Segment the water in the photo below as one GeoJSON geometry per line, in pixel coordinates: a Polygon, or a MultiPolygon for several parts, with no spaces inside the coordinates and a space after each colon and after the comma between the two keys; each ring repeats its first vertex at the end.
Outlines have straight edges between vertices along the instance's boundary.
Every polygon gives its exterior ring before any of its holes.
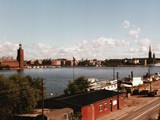
{"type": "MultiPolygon", "coordinates": [[[[36,69],[26,69],[22,72],[20,72],[20,74],[27,75],[29,75],[33,77],[40,77],[45,79],[45,82],[47,95],[48,97],[51,93],[55,94],[55,93],[59,95],[62,94],[63,94],[64,89],[67,87],[68,81],[73,80],[73,78],[76,78],[82,76],[88,77],[97,78],[100,80],[111,80],[113,77],[113,67],[74,67],[76,68],[69,67],[65,67],[63,68],[54,68],[36,69]]],[[[160,72],[160,67],[156,66],[157,67],[145,67],[138,66],[134,67],[115,67],[115,72],[118,72],[119,74],[119,78],[129,77],[127,76],[130,75],[131,71],[135,72],[134,73],[134,76],[140,77],[147,73],[148,71],[148,69],[150,69],[150,73],[153,74],[156,72],[160,72]]],[[[9,76],[18,72],[16,71],[0,71],[0,74],[2,74],[6,76],[9,76]]]]}

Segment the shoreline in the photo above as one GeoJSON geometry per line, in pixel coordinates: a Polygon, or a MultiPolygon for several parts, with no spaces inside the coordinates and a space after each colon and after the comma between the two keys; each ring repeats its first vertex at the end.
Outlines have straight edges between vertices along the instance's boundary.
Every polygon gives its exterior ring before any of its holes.
{"type": "Polygon", "coordinates": [[[27,67],[23,68],[0,68],[0,72],[1,71],[5,70],[3,71],[17,70],[22,70],[22,71],[26,69],[43,69],[50,68],[50,69],[54,68],[52,69],[57,68],[74,68],[72,67],[77,68],[86,68],[84,67],[89,68],[112,68],[116,67],[114,68],[119,67],[160,67],[160,66],[156,66],[144,65],[123,65],[121,66],[62,66],[56,67],[58,66],[53,66],[49,67],[51,66],[47,67],[33,67],[25,68],[27,67]]]}

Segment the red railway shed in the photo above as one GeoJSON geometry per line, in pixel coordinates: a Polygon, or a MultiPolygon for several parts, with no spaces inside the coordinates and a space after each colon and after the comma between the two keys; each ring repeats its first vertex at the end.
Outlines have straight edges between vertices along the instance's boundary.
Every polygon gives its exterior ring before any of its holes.
{"type": "Polygon", "coordinates": [[[114,91],[104,90],[99,90],[95,91],[79,94],[71,96],[54,98],[50,98],[45,100],[45,107],[48,108],[61,108],[68,107],[72,108],[75,112],[81,112],[82,118],[82,120],[95,120],[117,110],[124,107],[124,94],[122,93],[118,93],[114,91]]]}

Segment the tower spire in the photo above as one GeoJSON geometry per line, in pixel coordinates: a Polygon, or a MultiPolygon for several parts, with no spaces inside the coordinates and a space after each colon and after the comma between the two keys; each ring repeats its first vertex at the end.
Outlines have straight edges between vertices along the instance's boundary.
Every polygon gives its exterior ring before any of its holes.
{"type": "Polygon", "coordinates": [[[151,52],[151,45],[149,45],[149,52],[151,52]]]}
{"type": "Polygon", "coordinates": [[[20,42],[19,47],[20,48],[22,48],[22,44],[20,42]]]}
{"type": "Polygon", "coordinates": [[[149,49],[148,58],[151,59],[152,57],[151,45],[149,45],[149,49]]]}

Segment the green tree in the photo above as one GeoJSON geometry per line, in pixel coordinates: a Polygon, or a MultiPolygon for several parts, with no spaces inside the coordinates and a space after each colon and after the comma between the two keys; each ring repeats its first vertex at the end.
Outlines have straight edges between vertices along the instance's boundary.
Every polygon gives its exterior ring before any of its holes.
{"type": "Polygon", "coordinates": [[[88,79],[83,76],[80,77],[72,81],[69,81],[69,84],[68,84],[66,89],[64,91],[65,95],[74,95],[75,94],[87,92],[87,88],[91,87],[90,86],[90,82],[87,80],[88,79]]]}
{"type": "Polygon", "coordinates": [[[18,74],[16,74],[9,77],[0,76],[0,109],[0,118],[3,118],[3,120],[10,120],[15,114],[30,113],[34,109],[37,104],[37,100],[38,102],[41,98],[41,84],[43,79],[41,78],[33,78],[29,76],[22,76],[18,74]]]}

